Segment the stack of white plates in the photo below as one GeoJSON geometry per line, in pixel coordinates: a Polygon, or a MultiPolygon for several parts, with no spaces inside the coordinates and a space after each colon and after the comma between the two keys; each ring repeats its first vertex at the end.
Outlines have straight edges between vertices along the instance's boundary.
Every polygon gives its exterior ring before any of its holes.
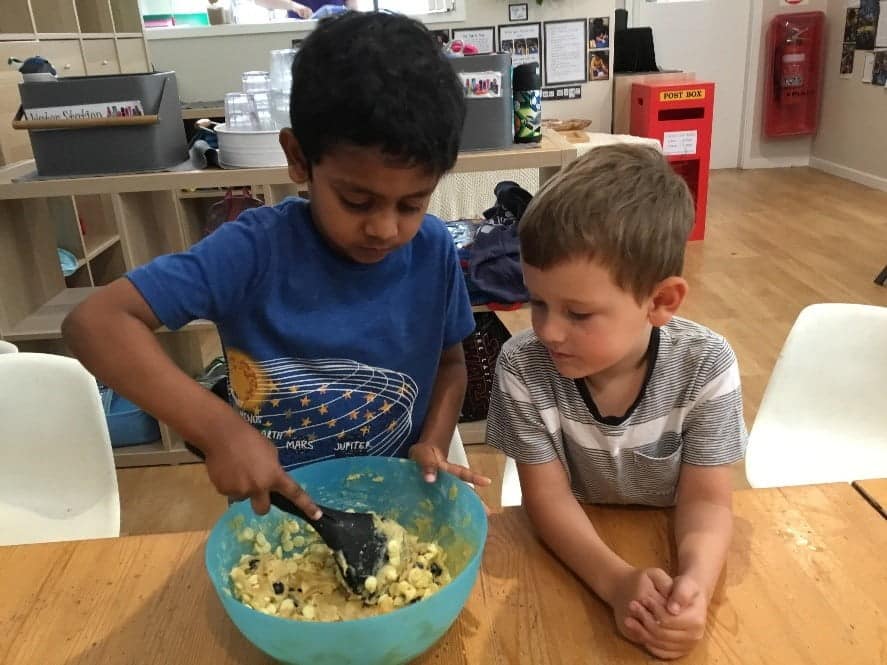
{"type": "Polygon", "coordinates": [[[260,167],[287,166],[285,154],[279,144],[279,130],[261,131],[246,131],[228,130],[225,124],[218,124],[214,129],[218,138],[220,163],[223,167],[230,168],[260,167]]]}

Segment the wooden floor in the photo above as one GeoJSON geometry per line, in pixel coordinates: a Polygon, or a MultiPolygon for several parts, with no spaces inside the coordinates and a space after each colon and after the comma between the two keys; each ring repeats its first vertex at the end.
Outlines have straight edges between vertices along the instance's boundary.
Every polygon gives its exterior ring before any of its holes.
{"type": "MultiPolygon", "coordinates": [[[[754,171],[717,171],[711,177],[706,240],[689,245],[685,270],[692,289],[681,314],[709,326],[726,336],[738,354],[742,375],[746,421],[751,426],[770,373],[789,328],[802,308],[816,302],[852,302],[887,306],[887,289],[873,284],[873,279],[887,262],[887,195],[808,168],[754,171]]],[[[227,505],[214,491],[201,465],[118,470],[122,509],[122,532],[130,534],[209,528],[227,505]]],[[[487,446],[479,445],[467,449],[472,466],[494,477],[494,485],[480,492],[490,506],[498,506],[502,457],[487,446]]],[[[529,326],[528,314],[524,311],[507,315],[507,325],[513,329],[529,326]]],[[[736,485],[743,484],[741,467],[737,468],[736,485]]]]}

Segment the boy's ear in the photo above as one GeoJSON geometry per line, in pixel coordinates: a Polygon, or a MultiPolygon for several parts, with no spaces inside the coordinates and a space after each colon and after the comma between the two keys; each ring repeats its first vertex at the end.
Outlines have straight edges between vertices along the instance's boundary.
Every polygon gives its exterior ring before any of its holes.
{"type": "Polygon", "coordinates": [[[656,327],[661,327],[668,323],[676,313],[688,293],[688,284],[684,278],[677,276],[671,276],[660,282],[654,290],[650,303],[649,319],[651,324],[656,327]]]}
{"type": "Polygon", "coordinates": [[[304,155],[298,140],[293,133],[291,129],[285,128],[280,131],[279,138],[279,142],[286,156],[288,164],[288,170],[291,180],[296,183],[307,183],[310,179],[310,167],[304,155]]]}

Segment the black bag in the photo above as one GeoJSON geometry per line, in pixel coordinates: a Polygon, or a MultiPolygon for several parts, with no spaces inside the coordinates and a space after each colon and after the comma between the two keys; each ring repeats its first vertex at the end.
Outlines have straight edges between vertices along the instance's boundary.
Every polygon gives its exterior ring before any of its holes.
{"type": "Polygon", "coordinates": [[[502,346],[511,336],[507,329],[494,312],[480,312],[475,314],[476,327],[474,332],[462,342],[466,360],[468,379],[467,388],[460,415],[460,422],[478,421],[487,418],[490,395],[494,380],[496,363],[502,346]]]}

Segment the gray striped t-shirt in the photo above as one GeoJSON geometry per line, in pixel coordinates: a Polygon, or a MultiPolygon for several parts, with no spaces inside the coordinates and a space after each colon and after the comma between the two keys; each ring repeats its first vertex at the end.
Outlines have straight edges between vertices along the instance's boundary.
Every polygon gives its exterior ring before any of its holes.
{"type": "Polygon", "coordinates": [[[487,422],[487,442],[522,464],[538,464],[560,459],[577,500],[590,503],[628,503],[661,506],[674,505],[681,464],[722,465],[742,459],[746,442],[739,372],[735,355],[725,339],[702,325],[677,317],[652,333],[648,358],[654,359],[638,400],[624,418],[600,417],[583,380],[572,380],[559,374],[545,347],[531,330],[520,333],[504,345],[498,361],[487,422]]]}

